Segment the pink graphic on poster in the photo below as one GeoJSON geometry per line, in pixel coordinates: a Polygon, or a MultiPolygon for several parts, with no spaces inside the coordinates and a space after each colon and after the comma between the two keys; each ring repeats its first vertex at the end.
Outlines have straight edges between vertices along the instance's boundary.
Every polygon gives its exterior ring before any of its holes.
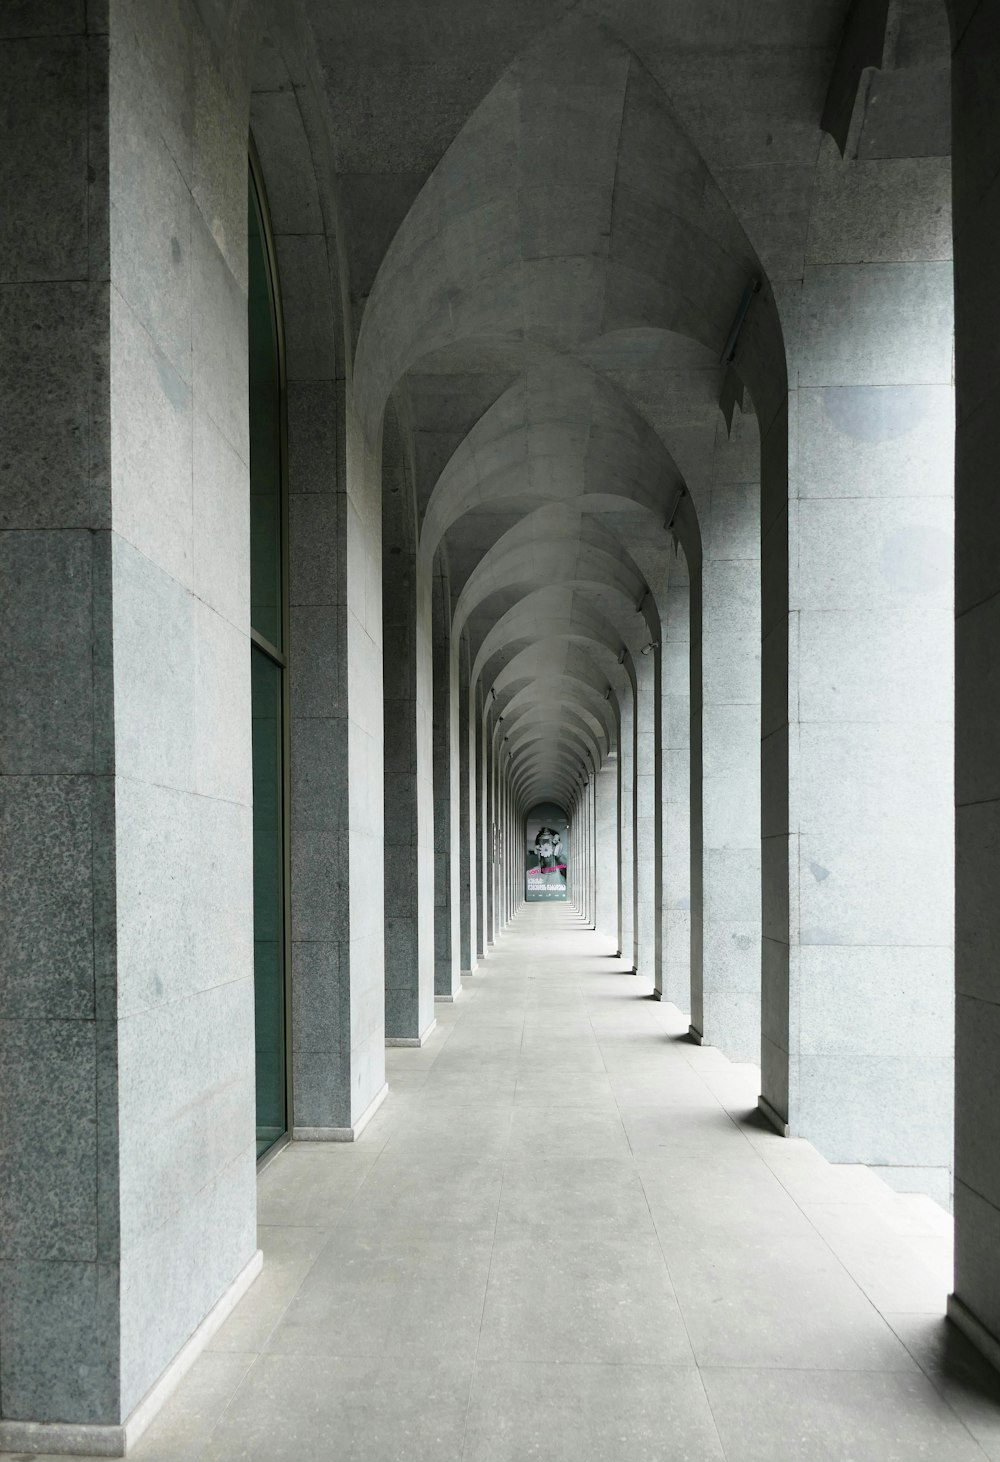
{"type": "Polygon", "coordinates": [[[537,806],[529,813],[526,822],[526,870],[525,897],[527,901],[548,901],[565,900],[567,896],[568,822],[564,812],[554,804],[544,803],[537,806]]]}

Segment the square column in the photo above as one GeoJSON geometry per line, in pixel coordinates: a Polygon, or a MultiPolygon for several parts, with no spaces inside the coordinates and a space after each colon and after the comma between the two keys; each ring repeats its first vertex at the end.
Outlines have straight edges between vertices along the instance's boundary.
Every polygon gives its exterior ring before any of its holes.
{"type": "Polygon", "coordinates": [[[692,1031],[736,1061],[760,1062],[761,885],[760,880],[760,615],[759,438],[754,417],[736,411],[728,435],[721,413],[717,426],[712,485],[706,493],[702,514],[702,556],[692,575],[691,714],[692,938],[692,1031]]]}
{"type": "Polygon", "coordinates": [[[952,1117],[952,561],[951,366],[952,270],[947,255],[948,168],[941,159],[923,159],[901,171],[888,164],[842,162],[828,138],[820,164],[818,217],[802,287],[782,294],[794,383],[786,408],[762,415],[763,641],[763,1105],[774,1121],[813,1141],[830,1160],[872,1164],[890,1183],[948,1200],[952,1117]],[[916,169],[928,190],[921,232],[899,232],[902,214],[892,191],[914,188],[916,169]],[[858,209],[859,177],[870,169],[879,185],[858,209]]]}
{"type": "Polygon", "coordinates": [[[611,751],[597,775],[595,793],[595,825],[596,927],[598,932],[617,940],[619,933],[618,913],[619,893],[618,798],[618,759],[616,751],[611,751]]]}
{"type": "Polygon", "coordinates": [[[671,562],[662,615],[661,766],[662,841],[664,866],[661,896],[663,907],[663,957],[656,988],[662,998],[675,1004],[683,1013],[690,1011],[691,892],[690,813],[691,789],[690,746],[690,590],[686,557],[680,549],[671,562]]]}
{"type": "Polygon", "coordinates": [[[100,7],[65,7],[66,34],[30,35],[34,7],[22,7],[0,42],[0,72],[13,123],[4,140],[8,189],[15,206],[0,267],[0,329],[5,369],[0,554],[5,640],[0,716],[0,806],[3,906],[0,912],[0,1108],[5,1120],[0,1231],[0,1450],[121,1451],[138,1404],[156,1405],[164,1371],[181,1367],[259,1270],[255,1212],[253,918],[246,295],[247,99],[243,58],[233,51],[227,80],[214,69],[212,39],[197,25],[138,7],[101,28],[100,7]]]}
{"type": "Polygon", "coordinates": [[[1000,139],[993,123],[1000,72],[1000,26],[995,6],[982,6],[970,13],[953,58],[955,170],[956,372],[958,416],[956,502],[956,976],[955,1289],[948,1313],[1000,1368],[1000,1109],[996,1097],[996,1074],[1000,1066],[1000,688],[997,665],[1000,640],[1000,529],[996,490],[996,424],[1000,398],[1000,372],[994,324],[1000,288],[1000,260],[994,243],[1000,207],[1000,139]]]}
{"type": "Polygon", "coordinates": [[[633,695],[626,693],[620,704],[621,719],[618,772],[619,782],[619,924],[620,936],[619,953],[627,961],[631,960],[634,971],[634,895],[635,873],[634,804],[634,719],[635,711],[633,695]]]}
{"type": "Polygon", "coordinates": [[[634,783],[633,828],[635,855],[635,879],[633,893],[633,959],[636,973],[654,978],[656,963],[656,910],[659,903],[656,875],[658,866],[657,837],[659,814],[656,805],[657,786],[656,767],[657,757],[656,734],[657,718],[655,672],[652,655],[640,658],[636,668],[636,713],[633,725],[634,743],[634,783]]]}

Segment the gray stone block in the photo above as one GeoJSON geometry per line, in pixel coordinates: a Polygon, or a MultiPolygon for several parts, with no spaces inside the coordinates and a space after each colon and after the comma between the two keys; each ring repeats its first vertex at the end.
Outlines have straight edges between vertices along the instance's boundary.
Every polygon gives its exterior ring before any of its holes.
{"type": "Polygon", "coordinates": [[[224,1295],[256,1251],[256,1188],[255,1149],[252,1139],[252,1101],[246,1097],[244,1118],[245,1143],[239,1155],[218,1171],[181,1208],[123,1257],[121,1276],[121,1324],[122,1338],[121,1409],[126,1416],[134,1409],[219,1298],[224,1295]],[[197,1268],[191,1264],[191,1254],[198,1254],[197,1268]]]}
{"type": "Polygon", "coordinates": [[[86,778],[50,777],[5,778],[0,793],[0,816],[5,847],[17,850],[16,860],[6,860],[0,885],[0,1004],[6,1017],[26,1018],[89,1019],[95,1014],[92,869],[92,787],[86,778]]]}
{"type": "Polygon", "coordinates": [[[51,36],[66,37],[75,34],[82,34],[87,28],[86,0],[7,0],[0,23],[0,39],[51,36]]]}
{"type": "Polygon", "coordinates": [[[5,404],[0,424],[0,527],[26,529],[110,527],[110,498],[108,470],[107,345],[108,288],[104,285],[66,284],[0,285],[0,332],[6,344],[0,364],[0,388],[5,404]]]}
{"type": "Polygon", "coordinates": [[[938,158],[921,158],[908,154],[882,161],[829,161],[819,167],[813,201],[806,258],[807,265],[823,264],[897,262],[924,260],[950,260],[952,253],[950,195],[951,173],[950,160],[946,153],[938,158]]]}
{"type": "Polygon", "coordinates": [[[293,828],[296,834],[307,829],[323,832],[346,827],[348,820],[348,766],[347,725],[342,719],[299,717],[293,723],[291,769],[291,811],[293,828]]]}
{"type": "Polygon", "coordinates": [[[119,1291],[117,1266],[88,1263],[25,1260],[0,1261],[0,1381],[3,1387],[5,1418],[113,1424],[121,1420],[117,1347],[119,1291]]]}
{"type": "Polygon", "coordinates": [[[949,1165],[952,1144],[951,1073],[948,1063],[931,1065],[922,1060],[828,1056],[800,1056],[795,1084],[797,1114],[792,1125],[795,1133],[808,1138],[833,1162],[897,1163],[904,1165],[949,1165]]]}
{"type": "Polygon", "coordinates": [[[193,424],[192,527],[193,550],[191,584],[197,596],[244,633],[250,619],[250,556],[249,487],[247,466],[203,410],[195,408],[193,424]]]}
{"type": "Polygon", "coordinates": [[[146,116],[164,140],[184,179],[191,182],[194,120],[194,78],[192,60],[192,13],[186,0],[164,0],[152,10],[138,0],[119,0],[114,34],[115,44],[112,57],[112,97],[111,125],[112,147],[117,146],[120,133],[129,128],[136,113],[146,116]]]}
{"type": "MultiPolygon", "coordinates": [[[[35,1019],[0,1021],[0,1106],[5,1154],[3,1196],[0,1200],[0,1258],[7,1260],[92,1261],[98,1259],[97,1206],[97,1112],[94,1099],[97,1071],[94,1023],[86,1020],[35,1019]]],[[[16,1002],[4,1002],[5,1011],[16,1002]]]]}
{"type": "Polygon", "coordinates": [[[119,1009],[123,1016],[218,985],[247,978],[252,968],[251,816],[249,808],[187,792],[126,779],[117,786],[118,822],[117,866],[118,912],[117,960],[119,1009]]]}
{"type": "Polygon", "coordinates": [[[194,598],[192,605],[194,652],[194,728],[195,788],[201,795],[249,808],[252,802],[251,683],[249,645],[245,627],[237,627],[194,598]]]}
{"type": "Polygon", "coordinates": [[[244,461],[248,461],[247,301],[245,287],[235,278],[224,255],[197,208],[191,205],[192,353],[192,379],[195,398],[244,461]]]}
{"type": "MultiPolygon", "coordinates": [[[[249,968],[243,978],[147,1007],[119,1022],[118,1043],[119,1088],[120,1215],[123,1264],[156,1231],[177,1226],[178,1217],[206,1185],[217,1181],[253,1145],[253,994],[249,968]],[[212,1071],[212,1083],[206,1083],[205,1072],[212,1071]]],[[[146,1318],[156,1328],[147,1303],[146,1318]]]]}
{"type": "Polygon", "coordinates": [[[311,493],[299,493],[290,499],[289,510],[290,568],[289,589],[290,602],[295,605],[328,605],[336,602],[340,569],[338,546],[340,503],[336,496],[311,493]]]}
{"type": "Polygon", "coordinates": [[[959,805],[956,810],[956,984],[958,996],[996,1003],[998,996],[997,970],[1000,966],[1000,905],[994,895],[1000,873],[1000,803],[992,800],[974,805],[959,805]]]}
{"type": "Polygon", "coordinates": [[[274,89],[255,92],[251,99],[251,124],[267,183],[269,207],[275,227],[279,233],[320,234],[323,230],[323,216],[312,157],[304,129],[299,99],[293,91],[274,89]]]}
{"type": "MultiPolygon", "coordinates": [[[[69,30],[83,31],[79,14],[66,15],[67,33],[45,35],[57,17],[40,6],[39,30],[25,30],[28,7],[17,7],[12,34],[21,38],[0,45],[0,93],[18,100],[6,117],[4,149],[0,158],[0,193],[5,201],[0,223],[0,273],[4,282],[82,280],[88,276],[88,44],[85,36],[68,34],[69,30]]],[[[0,21],[0,34],[5,40],[11,31],[0,21]]]]}
{"type": "Polygon", "coordinates": [[[189,385],[152,341],[133,311],[115,293],[112,297],[111,334],[112,363],[111,384],[114,402],[112,447],[114,467],[113,525],[117,533],[148,559],[186,588],[192,584],[192,399],[189,385]]]}
{"type": "Polygon", "coordinates": [[[349,1049],[344,1047],[343,1038],[337,1049],[332,1051],[295,1051],[293,1062],[294,1122],[299,1127],[349,1127],[351,1123],[351,1081],[349,1049]]]}
{"type": "MultiPolygon", "coordinates": [[[[129,205],[110,209],[110,242],[116,295],[134,315],[148,338],[146,343],[162,353],[183,382],[192,384],[192,286],[196,284],[192,252],[189,184],[156,123],[155,113],[136,96],[126,124],[114,128],[111,155],[111,186],[114,197],[128,195],[129,205]]],[[[135,382],[135,404],[142,403],[142,388],[135,382]]]]}
{"type": "Polygon", "coordinates": [[[78,773],[94,770],[95,737],[93,639],[99,620],[94,614],[93,553],[103,551],[88,532],[7,533],[0,536],[0,618],[6,627],[0,658],[0,768],[10,776],[37,773],[78,773]]]}
{"type": "Polygon", "coordinates": [[[1000,1003],[960,995],[955,1006],[956,1049],[958,1056],[955,1071],[956,1126],[955,1131],[955,1172],[963,1183],[974,1188],[981,1199],[1000,1211],[1000,1164],[997,1154],[999,1080],[993,1055],[1000,1032],[1000,1003]]]}
{"type": "Polygon", "coordinates": [[[387,986],[385,994],[385,1034],[389,1037],[414,1039],[420,1035],[420,1013],[417,988],[414,981],[407,988],[395,988],[387,986]]]}
{"type": "Polygon", "coordinates": [[[246,235],[247,201],[246,157],[248,124],[243,80],[234,85],[231,73],[242,65],[252,38],[256,40],[257,29],[248,24],[241,34],[226,30],[226,54],[221,60],[211,40],[199,26],[192,35],[193,115],[191,198],[240,289],[246,291],[248,273],[246,235]]]}
{"type": "Polygon", "coordinates": [[[955,1229],[955,1294],[994,1338],[1000,1334],[1000,1279],[997,1274],[996,1255],[1000,1248],[1000,1211],[976,1191],[974,1174],[967,1183],[960,1168],[955,1174],[954,1197],[955,1229]]]}
{"type": "Polygon", "coordinates": [[[346,672],[342,662],[347,630],[345,610],[339,605],[293,607],[290,613],[289,675],[293,723],[300,717],[343,717],[346,712],[346,672]]]}
{"type": "Polygon", "coordinates": [[[185,790],[195,790],[195,744],[196,664],[192,598],[182,586],[142,553],[116,536],[113,551],[115,650],[116,767],[123,775],[185,790]]]}
{"type": "Polygon", "coordinates": [[[332,381],[301,380],[288,382],[287,392],[289,493],[335,493],[338,485],[338,451],[340,438],[337,419],[336,386],[332,381]]]}
{"type": "Polygon", "coordinates": [[[295,943],[292,948],[293,1030],[294,1049],[298,1052],[320,1053],[337,1050],[349,1026],[349,980],[341,978],[340,957],[340,944],[332,940],[310,943],[295,943]]]}
{"type": "Polygon", "coordinates": [[[809,268],[804,279],[802,306],[803,333],[800,383],[805,386],[872,385],[904,385],[931,382],[947,383],[951,379],[953,280],[950,262],[847,264],[809,268]],[[839,325],[846,315],[852,319],[852,329],[846,332],[839,325]],[[885,331],[886,314],[894,320],[893,331],[885,331]]]}
{"type": "Polygon", "coordinates": [[[279,272],[282,284],[282,303],[288,345],[287,368],[289,382],[316,381],[323,379],[333,382],[337,377],[337,359],[336,344],[338,329],[334,304],[330,289],[331,272],[327,252],[327,240],[322,234],[297,235],[283,234],[276,238],[279,272]]]}
{"type": "Polygon", "coordinates": [[[301,828],[296,832],[291,855],[292,940],[309,942],[347,939],[349,924],[348,901],[348,851],[346,829],[336,827],[327,829],[301,828]]]}

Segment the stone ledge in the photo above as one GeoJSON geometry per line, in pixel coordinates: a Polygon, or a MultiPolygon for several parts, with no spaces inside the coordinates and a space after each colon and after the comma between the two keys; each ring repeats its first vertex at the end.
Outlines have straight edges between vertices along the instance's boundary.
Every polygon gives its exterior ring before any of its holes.
{"type": "Polygon", "coordinates": [[[295,1126],[292,1130],[292,1141],[321,1142],[353,1142],[357,1139],[374,1116],[388,1094],[389,1088],[386,1082],[358,1119],[350,1127],[315,1127],[295,1126]]]}
{"type": "Polygon", "coordinates": [[[417,1048],[423,1046],[436,1027],[437,1021],[435,1017],[418,1037],[385,1037],[385,1046],[391,1048],[417,1048]]]}
{"type": "Polygon", "coordinates": [[[1000,1339],[993,1335],[955,1293],[948,1295],[947,1306],[947,1316],[949,1321],[956,1326],[996,1370],[1000,1371],[1000,1339]]]}
{"type": "Polygon", "coordinates": [[[758,1108],[777,1133],[783,1137],[790,1137],[790,1129],[785,1119],[771,1105],[763,1095],[758,1095],[758,1108]]]}
{"type": "Polygon", "coordinates": [[[142,1435],[262,1270],[264,1254],[258,1249],[123,1424],[102,1425],[61,1422],[0,1421],[0,1451],[25,1454],[76,1455],[119,1458],[125,1456],[142,1435]]]}

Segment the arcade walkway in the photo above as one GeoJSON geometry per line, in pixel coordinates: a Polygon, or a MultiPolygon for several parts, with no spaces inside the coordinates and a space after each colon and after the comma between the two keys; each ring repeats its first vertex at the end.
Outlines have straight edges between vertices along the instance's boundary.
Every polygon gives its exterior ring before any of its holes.
{"type": "Polygon", "coordinates": [[[385,1462],[642,1462],[726,1458],[730,1462],[909,1462],[1000,1458],[1000,1413],[979,1360],[941,1320],[950,1279],[948,1220],[928,1199],[896,1196],[865,1169],[832,1167],[805,1142],[780,1140],[754,1117],[755,1074],[687,1041],[678,1011],[658,1004],[570,911],[526,907],[455,1005],[438,1005],[438,1026],[425,1048],[389,1051],[391,1097],[355,1147],[300,1144],[281,1153],[260,1177],[260,1218],[266,1270],[132,1454],[145,1462],[385,1462]]]}

